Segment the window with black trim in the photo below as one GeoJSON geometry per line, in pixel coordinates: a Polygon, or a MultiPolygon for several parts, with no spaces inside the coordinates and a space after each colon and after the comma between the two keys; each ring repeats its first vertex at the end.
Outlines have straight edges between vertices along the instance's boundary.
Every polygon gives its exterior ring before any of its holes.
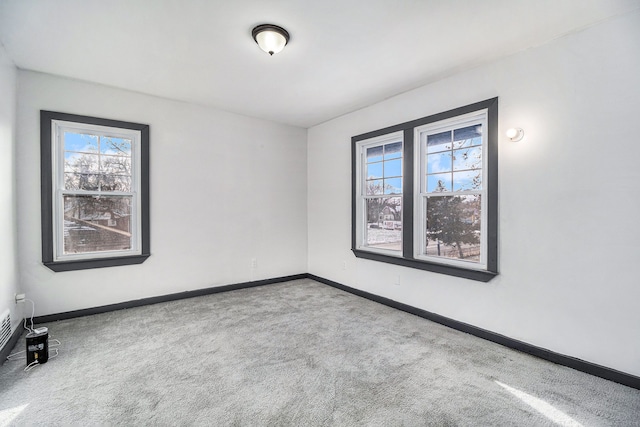
{"type": "Polygon", "coordinates": [[[149,255],[149,126],[140,124],[41,110],[41,179],[43,264],[55,271],[64,271],[143,263],[149,255]]]}
{"type": "Polygon", "coordinates": [[[358,257],[483,281],[488,281],[497,274],[497,224],[498,162],[497,125],[498,100],[495,98],[431,116],[352,137],[352,165],[353,189],[352,212],[352,251],[358,257]]]}

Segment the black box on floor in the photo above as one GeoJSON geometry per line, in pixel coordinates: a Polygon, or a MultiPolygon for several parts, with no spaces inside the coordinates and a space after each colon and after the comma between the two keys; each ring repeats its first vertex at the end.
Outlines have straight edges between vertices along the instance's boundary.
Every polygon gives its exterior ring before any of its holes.
{"type": "Polygon", "coordinates": [[[38,328],[27,334],[26,339],[26,345],[27,365],[28,365],[36,361],[40,364],[46,363],[48,359],[48,328],[44,327],[42,328],[38,328]]]}

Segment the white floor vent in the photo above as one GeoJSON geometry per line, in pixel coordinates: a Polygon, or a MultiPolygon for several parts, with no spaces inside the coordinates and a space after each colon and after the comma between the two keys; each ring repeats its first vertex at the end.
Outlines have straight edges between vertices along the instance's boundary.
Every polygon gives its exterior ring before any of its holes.
{"type": "Polygon", "coordinates": [[[7,310],[3,312],[0,318],[0,351],[7,343],[11,337],[11,327],[10,312],[7,308],[7,310]]]}

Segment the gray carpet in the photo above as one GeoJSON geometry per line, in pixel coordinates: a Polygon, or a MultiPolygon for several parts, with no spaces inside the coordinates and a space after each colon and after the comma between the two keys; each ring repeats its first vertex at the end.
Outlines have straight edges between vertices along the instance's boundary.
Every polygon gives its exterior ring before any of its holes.
{"type": "MultiPolygon", "coordinates": [[[[228,426],[370,426],[529,425],[640,426],[640,391],[523,354],[309,280],[296,281],[212,295],[46,324],[52,337],[62,341],[59,356],[25,374],[24,361],[4,363],[0,370],[0,425],[205,425],[228,426]]],[[[14,351],[24,349],[23,338],[14,351]]]]}

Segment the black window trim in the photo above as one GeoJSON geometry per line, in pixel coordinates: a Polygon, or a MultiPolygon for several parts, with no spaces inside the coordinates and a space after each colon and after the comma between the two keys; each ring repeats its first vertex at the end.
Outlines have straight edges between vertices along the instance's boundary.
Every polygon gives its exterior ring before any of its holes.
{"type": "Polygon", "coordinates": [[[142,264],[150,255],[149,193],[149,125],[128,122],[73,114],[41,110],[40,114],[41,136],[41,221],[42,245],[42,261],[44,265],[55,272],[60,272],[127,265],[142,264]],[[141,149],[140,192],[141,204],[139,212],[141,221],[142,245],[140,255],[130,255],[118,257],[104,257],[100,258],[65,261],[54,261],[53,250],[53,215],[52,126],[52,120],[59,120],[94,125],[108,126],[140,131],[141,135],[140,145],[141,149]]]}
{"type": "Polygon", "coordinates": [[[352,157],[352,251],[356,257],[449,275],[483,282],[487,282],[498,274],[498,98],[496,97],[425,117],[362,134],[352,137],[351,153],[352,157]],[[471,269],[428,261],[415,259],[413,255],[414,189],[414,128],[484,109],[487,109],[487,158],[488,162],[487,175],[487,251],[487,270],[471,269]],[[357,230],[356,205],[358,198],[357,175],[359,157],[357,151],[357,142],[402,130],[404,135],[403,148],[403,196],[403,255],[400,257],[371,252],[357,248],[357,230]]]}

